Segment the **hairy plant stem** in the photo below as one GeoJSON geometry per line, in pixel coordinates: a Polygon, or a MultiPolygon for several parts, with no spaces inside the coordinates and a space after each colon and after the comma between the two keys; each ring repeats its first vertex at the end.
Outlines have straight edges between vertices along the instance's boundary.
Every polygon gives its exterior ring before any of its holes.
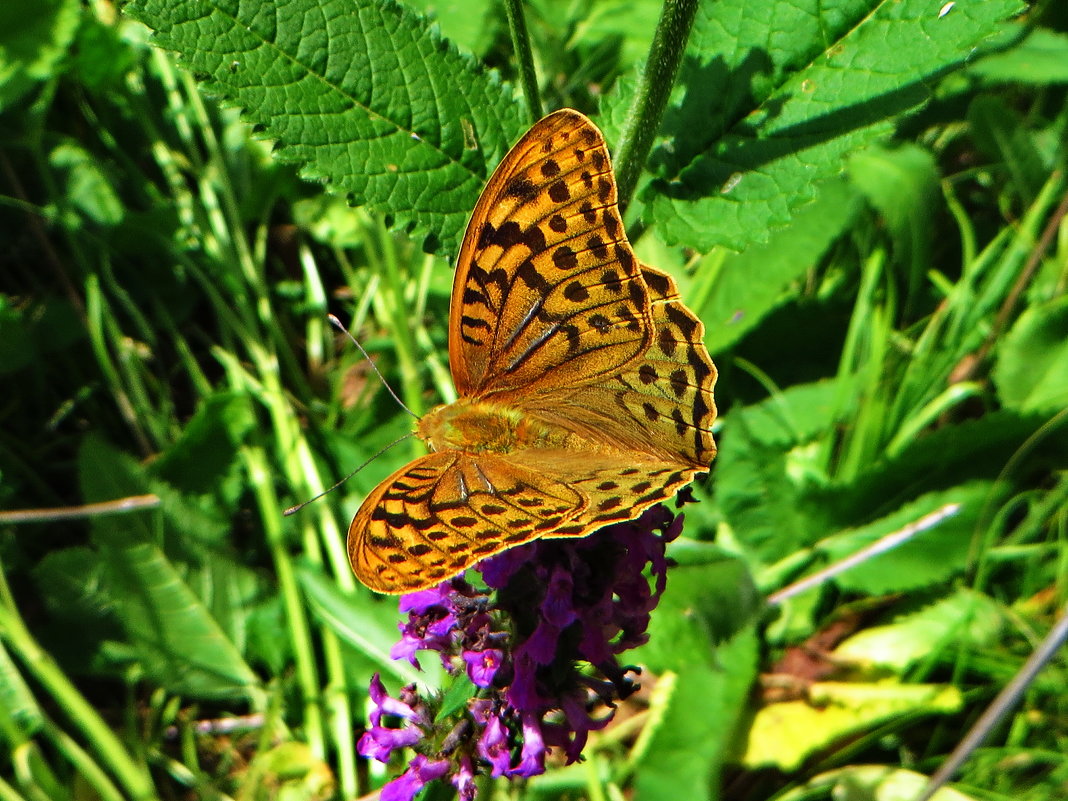
{"type": "Polygon", "coordinates": [[[633,194],[668,100],[693,24],[697,7],[697,0],[665,0],[664,6],[635,98],[624,123],[615,163],[620,208],[625,209],[633,194]]]}
{"type": "Polygon", "coordinates": [[[506,0],[505,4],[513,47],[519,66],[520,78],[532,123],[541,118],[543,113],[538,88],[529,36],[522,7],[522,0],[506,0]]]}

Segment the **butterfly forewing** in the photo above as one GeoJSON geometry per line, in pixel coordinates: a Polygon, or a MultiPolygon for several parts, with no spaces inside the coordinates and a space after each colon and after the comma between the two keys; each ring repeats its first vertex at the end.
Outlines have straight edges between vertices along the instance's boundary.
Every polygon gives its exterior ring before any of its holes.
{"type": "Polygon", "coordinates": [[[648,348],[652,334],[648,290],[624,233],[616,204],[616,189],[603,136],[586,117],[566,109],[543,119],[515,146],[494,173],[475,208],[461,247],[452,300],[450,327],[450,362],[459,394],[481,396],[516,390],[529,394],[545,386],[586,382],[611,374],[648,348]]]}

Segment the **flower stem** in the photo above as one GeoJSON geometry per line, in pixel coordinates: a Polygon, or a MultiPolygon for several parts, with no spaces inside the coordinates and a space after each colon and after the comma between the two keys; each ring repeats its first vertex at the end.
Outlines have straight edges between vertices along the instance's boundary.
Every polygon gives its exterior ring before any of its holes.
{"type": "Polygon", "coordinates": [[[697,0],[666,0],[651,46],[649,56],[641,77],[635,99],[625,121],[615,163],[620,207],[625,209],[633,194],[668,100],[693,24],[697,7],[697,0]]]}
{"type": "Polygon", "coordinates": [[[542,110],[529,36],[522,7],[522,0],[506,0],[505,4],[513,47],[519,63],[520,78],[532,123],[542,117],[542,110]]]}

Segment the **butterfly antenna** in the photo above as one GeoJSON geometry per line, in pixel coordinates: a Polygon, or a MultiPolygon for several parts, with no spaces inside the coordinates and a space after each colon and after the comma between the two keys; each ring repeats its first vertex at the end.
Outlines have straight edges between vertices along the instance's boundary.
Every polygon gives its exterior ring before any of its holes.
{"type": "Polygon", "coordinates": [[[378,377],[389,393],[400,407],[414,418],[418,419],[418,415],[411,411],[404,403],[386,380],[374,361],[364,348],[345,326],[341,322],[334,314],[327,314],[328,318],[335,327],[349,338],[367,360],[378,377]]]}
{"type": "Polygon", "coordinates": [[[377,458],[395,446],[413,436],[413,434],[409,433],[387,445],[374,455],[367,460],[354,470],[327,489],[308,500],[287,509],[283,512],[283,516],[291,516],[308,505],[318,500],[339,487],[377,458]]]}

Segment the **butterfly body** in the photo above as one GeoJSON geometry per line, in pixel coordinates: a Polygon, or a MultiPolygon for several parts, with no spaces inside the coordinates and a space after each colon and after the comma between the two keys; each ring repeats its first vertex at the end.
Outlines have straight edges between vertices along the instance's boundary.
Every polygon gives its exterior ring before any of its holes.
{"type": "Polygon", "coordinates": [[[566,430],[546,425],[523,413],[520,409],[476,400],[462,399],[453,403],[437,407],[418,421],[415,433],[434,451],[460,450],[475,454],[485,452],[507,453],[526,448],[563,447],[570,435],[566,430]]]}
{"type": "Polygon", "coordinates": [[[636,260],[622,228],[607,148],[597,127],[580,113],[565,109],[540,120],[512,149],[491,177],[472,215],[458,258],[449,323],[450,368],[460,399],[431,411],[417,422],[416,432],[432,452],[395,472],[368,496],[349,527],[349,558],[359,579],[374,590],[390,593],[412,592],[441,582],[490,555],[537,538],[584,536],[609,523],[633,519],[706,471],[716,452],[710,429],[716,413],[712,392],[717,373],[703,345],[703,325],[679,298],[673,278],[636,260]]]}

